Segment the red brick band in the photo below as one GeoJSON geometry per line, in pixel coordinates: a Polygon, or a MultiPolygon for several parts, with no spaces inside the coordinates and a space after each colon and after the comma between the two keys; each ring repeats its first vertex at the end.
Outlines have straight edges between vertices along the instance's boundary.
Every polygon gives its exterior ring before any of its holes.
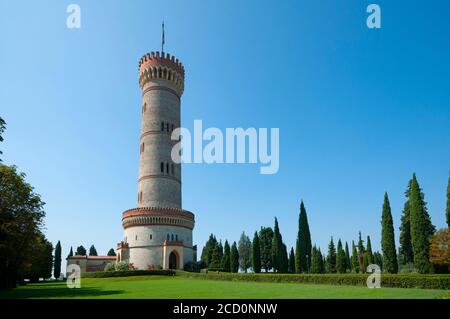
{"type": "Polygon", "coordinates": [[[142,92],[143,97],[146,93],[147,93],[154,90],[159,90],[166,91],[170,93],[171,93],[176,96],[179,101],[180,101],[180,97],[176,91],[172,89],[162,86],[152,86],[147,88],[142,92]]]}

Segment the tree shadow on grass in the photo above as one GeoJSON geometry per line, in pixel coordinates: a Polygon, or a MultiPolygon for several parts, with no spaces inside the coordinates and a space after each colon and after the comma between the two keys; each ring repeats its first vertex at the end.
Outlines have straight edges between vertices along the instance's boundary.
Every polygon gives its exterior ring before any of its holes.
{"type": "Polygon", "coordinates": [[[77,288],[73,288],[71,289],[64,286],[45,287],[45,285],[36,284],[33,286],[42,286],[36,289],[16,289],[12,291],[0,293],[0,299],[22,299],[45,298],[99,298],[108,298],[108,296],[123,294],[125,292],[122,290],[107,290],[95,287],[77,288]]]}

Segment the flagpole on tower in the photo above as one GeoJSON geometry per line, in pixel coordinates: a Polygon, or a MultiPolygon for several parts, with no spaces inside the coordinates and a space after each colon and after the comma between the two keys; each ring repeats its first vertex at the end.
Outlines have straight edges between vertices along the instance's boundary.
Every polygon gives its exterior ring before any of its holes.
{"type": "Polygon", "coordinates": [[[165,42],[164,27],[164,21],[163,19],[162,26],[162,54],[164,57],[164,46],[165,42]]]}

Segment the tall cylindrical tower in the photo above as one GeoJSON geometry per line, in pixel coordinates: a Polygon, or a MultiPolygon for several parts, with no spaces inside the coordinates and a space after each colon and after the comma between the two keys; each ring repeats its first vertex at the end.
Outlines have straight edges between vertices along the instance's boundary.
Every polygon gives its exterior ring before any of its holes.
{"type": "Polygon", "coordinates": [[[118,244],[118,260],[127,260],[137,268],[144,269],[161,266],[165,268],[183,268],[184,264],[193,260],[192,230],[194,226],[194,215],[190,212],[182,210],[181,181],[181,164],[174,163],[171,158],[172,147],[178,142],[171,140],[171,135],[174,129],[180,127],[180,101],[184,88],[184,77],[185,73],[183,65],[173,56],[153,52],[143,56],[139,63],[139,82],[142,93],[142,116],[140,140],[140,157],[137,202],[137,208],[124,211],[122,221],[125,232],[124,241],[118,244]]]}

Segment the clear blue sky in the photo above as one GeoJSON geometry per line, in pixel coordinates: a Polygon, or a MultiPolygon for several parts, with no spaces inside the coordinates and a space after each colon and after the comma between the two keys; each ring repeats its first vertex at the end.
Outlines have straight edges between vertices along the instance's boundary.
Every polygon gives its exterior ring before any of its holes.
{"type": "Polygon", "coordinates": [[[371,235],[374,248],[379,250],[381,210],[384,191],[390,195],[397,237],[406,184],[415,170],[425,193],[433,223],[439,228],[445,225],[445,196],[450,163],[450,3],[446,1],[304,1],[61,1],[38,1],[0,0],[0,114],[8,123],[2,146],[4,163],[17,165],[46,203],[46,234],[53,243],[61,239],[64,257],[71,246],[95,244],[99,253],[104,254],[122,238],[121,212],[136,206],[141,104],[137,68],[142,54],[160,49],[161,19],[166,21],[166,50],[181,59],[186,68],[186,84],[182,104],[182,125],[191,129],[194,119],[201,119],[206,127],[280,127],[280,169],[277,175],[259,175],[259,165],[220,165],[190,164],[183,167],[183,207],[196,213],[194,239],[200,249],[211,232],[221,239],[238,240],[241,231],[251,234],[262,226],[273,226],[274,215],[278,217],[284,240],[289,248],[295,243],[300,199],[305,200],[313,241],[325,249],[331,235],[350,241],[357,238],[358,232],[371,235]],[[372,2],[380,4],[382,11],[382,30],[369,30],[366,26],[366,6],[372,2]],[[66,28],[66,6],[74,2],[81,6],[82,27],[79,31],[66,28]]]}

